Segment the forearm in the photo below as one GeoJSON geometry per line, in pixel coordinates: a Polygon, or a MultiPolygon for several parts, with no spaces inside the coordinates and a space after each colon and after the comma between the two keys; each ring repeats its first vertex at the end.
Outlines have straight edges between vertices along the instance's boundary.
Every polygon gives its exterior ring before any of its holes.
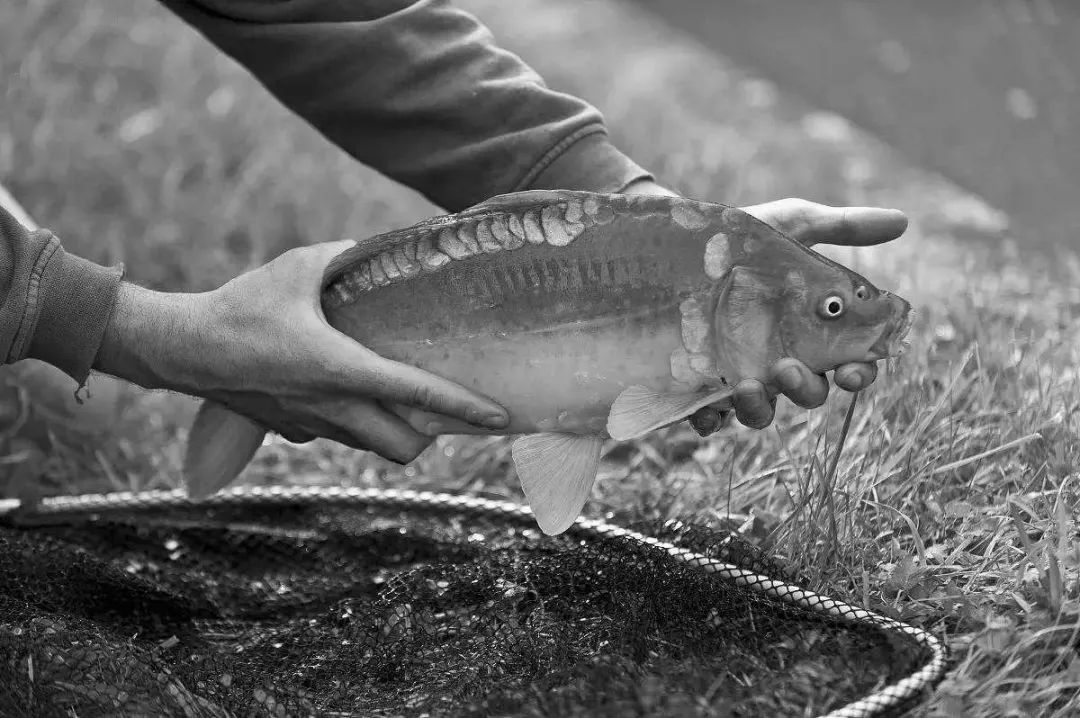
{"type": "Polygon", "coordinates": [[[540,77],[520,59],[496,45],[489,31],[474,17],[442,0],[355,0],[348,2],[305,0],[265,3],[230,0],[161,0],[206,37],[252,72],[277,98],[356,159],[421,192],[448,211],[457,211],[496,194],[534,188],[592,189],[613,192],[647,173],[610,144],[600,112],[583,100],[547,88],[540,77]]]}
{"type": "Polygon", "coordinates": [[[198,395],[207,389],[200,367],[207,363],[199,359],[215,350],[207,344],[213,329],[207,321],[209,297],[207,293],[167,293],[154,291],[124,282],[119,288],[115,309],[106,330],[94,364],[96,370],[124,379],[149,389],[165,389],[198,395]]]}

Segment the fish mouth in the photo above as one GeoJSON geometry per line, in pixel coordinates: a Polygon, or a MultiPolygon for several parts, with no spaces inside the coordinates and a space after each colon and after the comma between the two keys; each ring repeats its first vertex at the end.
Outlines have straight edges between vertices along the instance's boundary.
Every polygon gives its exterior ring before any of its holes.
{"type": "Polygon", "coordinates": [[[871,360],[875,360],[900,356],[911,346],[907,336],[915,320],[915,312],[906,301],[894,295],[889,295],[893,300],[900,303],[897,307],[899,321],[886,328],[870,348],[871,360]]]}

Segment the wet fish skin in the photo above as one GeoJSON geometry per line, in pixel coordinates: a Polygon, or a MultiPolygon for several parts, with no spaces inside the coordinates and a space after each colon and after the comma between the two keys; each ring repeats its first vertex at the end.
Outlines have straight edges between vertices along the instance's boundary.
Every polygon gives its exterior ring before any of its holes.
{"type": "MultiPolygon", "coordinates": [[[[492,208],[484,221],[495,225],[501,217],[520,217],[524,228],[534,216],[546,237],[554,232],[557,244],[526,243],[514,249],[490,255],[479,247],[473,255],[451,260],[435,272],[386,285],[343,302],[335,290],[386,250],[365,246],[337,258],[330,268],[324,308],[330,324],[383,356],[427,369],[479,391],[507,407],[512,418],[506,434],[562,429],[580,433],[602,432],[610,404],[625,386],[640,382],[664,391],[675,387],[670,356],[681,344],[678,308],[683,298],[713,282],[702,270],[702,241],[695,232],[672,223],[668,203],[652,203],[621,195],[593,197],[587,208],[582,198],[544,193],[540,200],[492,208]],[[559,214],[571,217],[559,231],[559,214]]],[[[434,224],[428,232],[468,234],[477,215],[467,212],[434,224]]],[[[423,431],[438,418],[401,408],[416,429],[423,431]]],[[[469,424],[441,421],[442,433],[476,432],[469,424]]],[[[403,241],[420,241],[412,227],[403,241]]]]}
{"type": "MultiPolygon", "coordinates": [[[[424,434],[473,433],[524,434],[515,442],[514,456],[524,488],[542,529],[557,534],[571,523],[589,494],[604,437],[632,438],[688,416],[701,406],[730,400],[731,386],[745,377],[763,378],[775,359],[792,355],[819,372],[852,361],[874,361],[893,351],[909,324],[910,306],[847,269],[815,253],[736,208],[678,198],[554,191],[502,195],[467,210],[375,237],[336,257],[326,272],[323,307],[330,324],[381,355],[424,368],[487,395],[508,409],[512,422],[503,432],[492,432],[410,407],[390,407],[424,434]],[[827,308],[843,304],[842,315],[828,316],[827,308]]],[[[204,493],[218,489],[189,474],[189,489],[204,493]]],[[[189,447],[188,467],[211,450],[189,447]]],[[[218,436],[220,431],[192,431],[202,436],[218,436]]],[[[217,422],[228,413],[206,412],[217,422]]]]}

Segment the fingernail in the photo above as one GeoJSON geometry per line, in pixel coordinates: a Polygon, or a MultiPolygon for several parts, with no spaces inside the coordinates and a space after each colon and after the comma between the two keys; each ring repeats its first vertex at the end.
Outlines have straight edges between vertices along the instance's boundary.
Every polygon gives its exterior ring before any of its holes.
{"type": "Polygon", "coordinates": [[[796,389],[800,387],[802,383],[802,375],[798,368],[792,366],[784,369],[777,375],[777,380],[783,390],[788,391],[796,389]]]}

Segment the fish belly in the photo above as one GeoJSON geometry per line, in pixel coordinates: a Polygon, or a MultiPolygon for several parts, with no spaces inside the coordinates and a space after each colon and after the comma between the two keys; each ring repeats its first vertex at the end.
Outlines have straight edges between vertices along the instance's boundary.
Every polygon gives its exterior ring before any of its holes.
{"type": "MultiPolygon", "coordinates": [[[[408,342],[372,343],[371,348],[382,356],[423,368],[492,398],[508,410],[512,423],[500,433],[510,434],[554,431],[570,433],[604,435],[608,412],[619,393],[631,385],[642,385],[660,392],[672,390],[671,354],[682,344],[677,317],[670,311],[643,316],[629,317],[602,323],[587,323],[532,332],[408,342]]],[[[415,427],[427,434],[480,433],[473,426],[423,412],[406,411],[402,414],[415,427]]]]}

